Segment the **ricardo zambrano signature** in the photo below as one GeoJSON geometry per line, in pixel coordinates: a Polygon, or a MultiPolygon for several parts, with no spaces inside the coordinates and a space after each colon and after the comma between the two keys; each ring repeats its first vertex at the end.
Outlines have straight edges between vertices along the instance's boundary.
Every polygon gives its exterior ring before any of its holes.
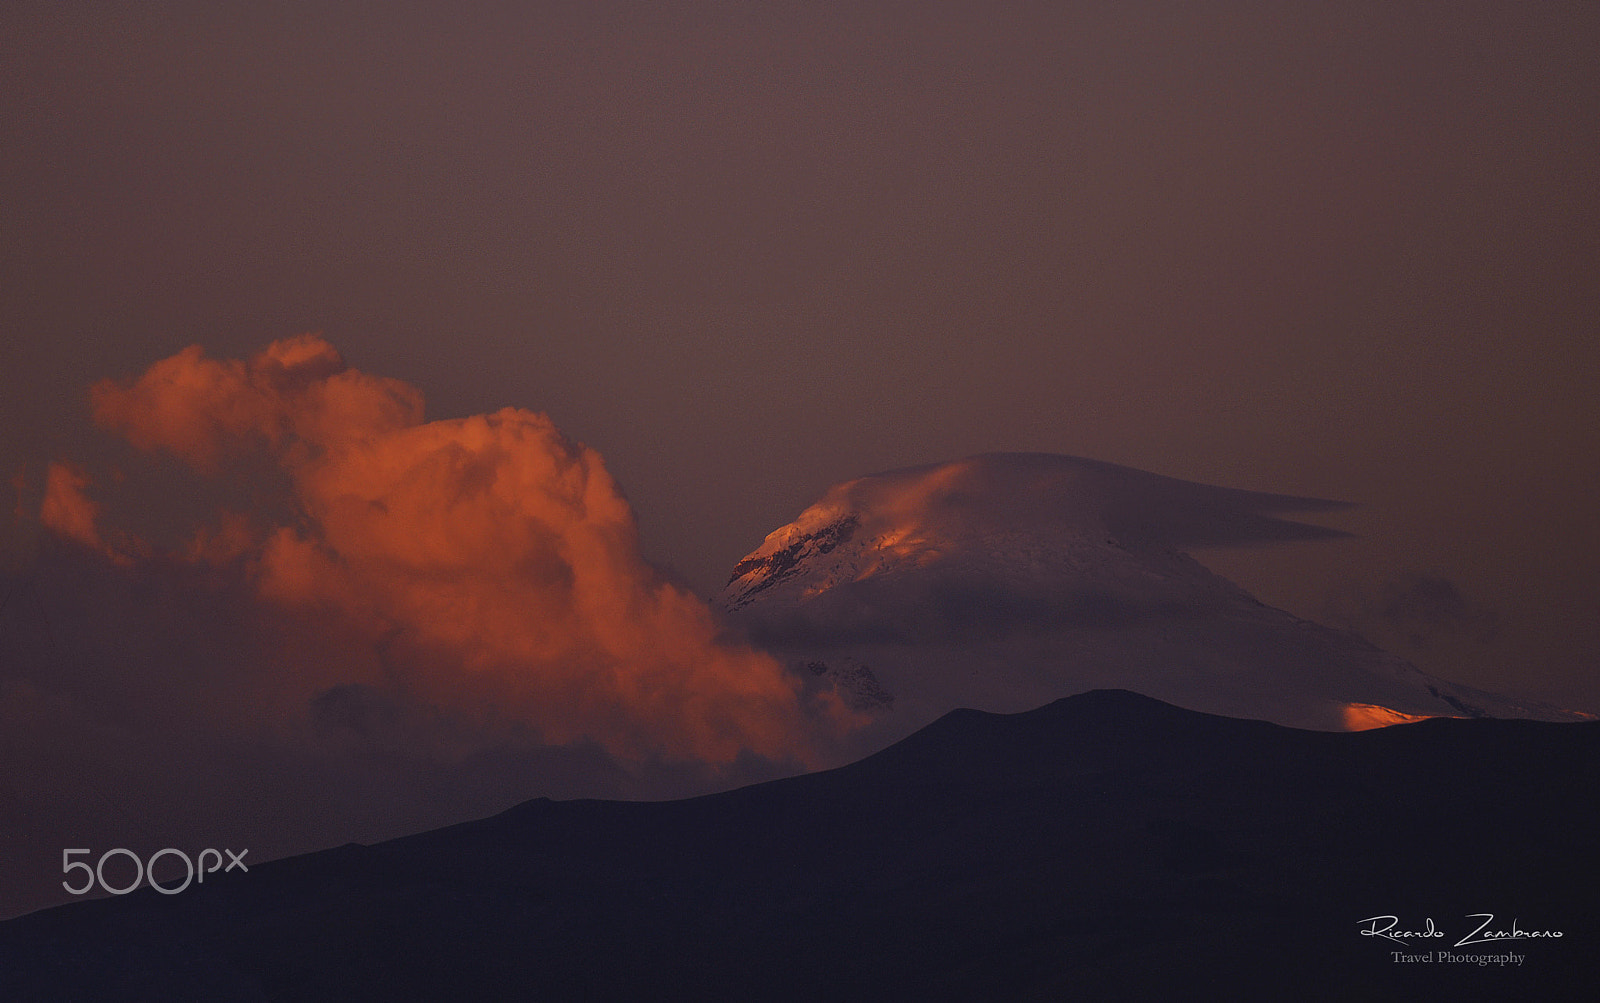
{"type": "MultiPolygon", "coordinates": [[[[1525,939],[1560,938],[1565,935],[1560,930],[1526,930],[1521,928],[1518,919],[1514,918],[1509,928],[1491,929],[1495,924],[1495,915],[1490,912],[1467,915],[1467,920],[1481,920],[1476,927],[1451,946],[1458,947],[1525,939]]],[[[1428,917],[1421,928],[1412,930],[1398,929],[1400,921],[1396,915],[1379,915],[1360,920],[1362,936],[1377,937],[1409,946],[1412,939],[1445,938],[1446,934],[1436,926],[1432,918],[1428,917]]]]}

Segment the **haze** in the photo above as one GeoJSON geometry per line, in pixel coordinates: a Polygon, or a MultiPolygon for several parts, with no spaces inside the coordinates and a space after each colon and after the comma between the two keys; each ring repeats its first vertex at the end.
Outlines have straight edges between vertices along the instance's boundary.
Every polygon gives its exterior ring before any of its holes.
{"type": "Polygon", "coordinates": [[[0,35],[0,468],[17,486],[22,518],[6,529],[11,561],[32,553],[51,460],[122,472],[116,524],[157,539],[217,500],[173,492],[172,470],[139,465],[128,443],[93,425],[88,389],[104,378],[130,379],[193,344],[220,359],[249,359],[274,341],[320,331],[355,368],[422,388],[432,420],[527,408],[600,455],[638,514],[643,554],[710,594],[739,559],[838,480],[990,450],[1082,455],[1214,485],[1360,502],[1318,519],[1356,537],[1199,555],[1270,603],[1352,627],[1446,679],[1596,708],[1592,652],[1600,648],[1600,538],[1593,519],[1599,476],[1600,159],[1594,122],[1600,119],[1600,11],[1591,4],[864,4],[833,9],[814,4],[277,5],[244,11],[207,4],[8,5],[0,35]]]}

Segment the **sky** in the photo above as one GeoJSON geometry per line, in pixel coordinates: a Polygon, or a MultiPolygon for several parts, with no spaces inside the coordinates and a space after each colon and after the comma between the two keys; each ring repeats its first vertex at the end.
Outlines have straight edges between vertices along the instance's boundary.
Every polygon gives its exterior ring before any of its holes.
{"type": "MultiPolygon", "coordinates": [[[[1590,3],[867,3],[6,4],[0,43],[0,465],[16,496],[3,553],[13,582],[71,538],[90,548],[58,562],[37,590],[67,597],[86,553],[123,572],[157,553],[201,553],[212,570],[277,546],[280,598],[315,577],[321,616],[362,609],[422,624],[444,602],[426,561],[488,560],[496,545],[462,537],[408,565],[410,577],[288,575],[301,513],[337,534],[331,482],[392,485],[474,441],[501,449],[490,473],[451,467],[447,485],[528,483],[558,512],[568,465],[613,509],[604,527],[480,492],[480,520],[525,519],[511,557],[593,535],[602,555],[561,581],[523,582],[575,604],[590,586],[646,604],[684,645],[658,659],[666,678],[702,656],[716,680],[767,680],[765,717],[664,737],[645,714],[585,718],[607,755],[645,757],[690,746],[709,763],[741,755],[804,761],[771,721],[834,712],[783,690],[755,654],[714,635],[692,594],[713,595],[739,559],[839,480],[996,450],[1089,457],[1208,484],[1358,503],[1315,518],[1350,538],[1197,553],[1212,568],[1298,615],[1352,628],[1444,679],[1600,710],[1600,532],[1593,517],[1600,480],[1600,60],[1600,10],[1590,3]],[[173,398],[139,386],[160,364],[200,381],[173,398]],[[352,427],[390,460],[352,459],[352,427]]],[[[495,634],[437,639],[455,658],[496,664],[548,641],[495,634]]],[[[633,614],[591,609],[582,650],[605,664],[633,664],[596,638],[633,614]]],[[[392,563],[415,541],[351,531],[350,550],[392,563]]],[[[345,723],[377,714],[370,691],[344,690],[323,709],[345,723]]],[[[113,621],[143,587],[127,576],[101,599],[113,621]]],[[[304,627],[266,620],[250,628],[277,643],[304,627]]],[[[196,566],[167,563],[163,587],[181,592],[196,566]]],[[[674,682],[632,696],[674,700],[674,682]]]]}

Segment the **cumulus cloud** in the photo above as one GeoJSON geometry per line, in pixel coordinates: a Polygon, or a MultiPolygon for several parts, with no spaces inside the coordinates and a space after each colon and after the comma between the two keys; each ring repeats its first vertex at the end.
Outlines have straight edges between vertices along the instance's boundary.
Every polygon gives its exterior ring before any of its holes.
{"type": "Polygon", "coordinates": [[[87,497],[85,490],[89,485],[89,478],[82,469],[68,463],[52,462],[47,469],[45,491],[39,515],[42,524],[63,538],[75,541],[95,550],[105,549],[96,524],[99,510],[98,505],[87,497]]]}
{"type": "Polygon", "coordinates": [[[115,526],[117,482],[65,461],[49,465],[36,518],[47,530],[30,565],[4,576],[0,620],[0,719],[7,723],[0,791],[6,812],[33,818],[40,845],[7,849],[46,860],[72,832],[100,832],[110,846],[150,840],[221,839],[222,818],[252,824],[234,836],[277,853],[453,822],[533,796],[675,796],[813,766],[848,714],[762,652],[727,637],[710,607],[641,559],[634,513],[600,456],[528,409],[428,422],[416,387],[353,369],[319,336],[280,340],[248,360],[214,359],[191,347],[129,379],[101,381],[90,392],[95,421],[142,451],[174,455],[201,480],[243,482],[248,502],[186,529],[182,544],[155,549],[115,526]]]}
{"type": "MultiPolygon", "coordinates": [[[[516,408],[460,419],[424,422],[422,394],[411,385],[351,369],[325,339],[310,335],[276,342],[249,360],[211,360],[196,346],[155,364],[135,380],[100,382],[92,391],[95,420],[143,450],[167,450],[203,474],[214,474],[231,458],[263,453],[289,477],[293,522],[252,524],[250,514],[229,513],[195,532],[186,554],[192,561],[244,562],[260,597],[287,606],[333,613],[383,647],[387,667],[428,700],[533,727],[547,743],[594,739],[615,753],[636,758],[657,753],[725,763],[745,751],[772,758],[803,755],[805,730],[795,683],[769,657],[719,639],[719,626],[703,601],[664,579],[640,557],[634,513],[597,453],[565,437],[544,415],[516,408]]],[[[52,468],[44,521],[65,536],[100,548],[93,505],[81,494],[85,479],[65,468],[52,468]]]]}
{"type": "Polygon", "coordinates": [[[423,394],[401,381],[368,375],[349,368],[332,345],[314,334],[277,341],[249,360],[208,360],[198,345],[152,365],[134,381],[103,380],[90,390],[96,422],[119,433],[140,449],[164,449],[205,470],[214,471],[222,458],[263,444],[293,463],[306,459],[306,449],[378,435],[421,423],[423,412],[423,394]]]}

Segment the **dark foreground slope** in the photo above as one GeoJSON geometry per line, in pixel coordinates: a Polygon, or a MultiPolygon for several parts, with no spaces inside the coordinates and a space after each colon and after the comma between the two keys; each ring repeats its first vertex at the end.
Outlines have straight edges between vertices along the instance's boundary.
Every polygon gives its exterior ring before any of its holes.
{"type": "Polygon", "coordinates": [[[1196,714],[1121,691],[1098,691],[1012,717],[958,711],[884,752],[842,769],[677,803],[529,802],[495,817],[370,847],[355,845],[251,868],[165,898],[150,891],[50,910],[0,924],[0,996],[10,999],[1034,999],[1205,996],[1299,998],[1581,998],[1597,972],[1594,852],[1600,837],[1600,725],[1438,720],[1359,734],[1316,733],[1196,714]],[[1472,914],[1494,913],[1493,930],[1562,931],[1565,936],[1455,947],[1478,923],[1472,914]],[[1361,934],[1363,919],[1395,914],[1404,928],[1445,933],[1404,946],[1361,934]],[[1519,966],[1443,961],[1445,949],[1461,955],[1517,954],[1519,966]],[[1397,963],[1390,952],[1434,952],[1432,962],[1397,963]]]}

